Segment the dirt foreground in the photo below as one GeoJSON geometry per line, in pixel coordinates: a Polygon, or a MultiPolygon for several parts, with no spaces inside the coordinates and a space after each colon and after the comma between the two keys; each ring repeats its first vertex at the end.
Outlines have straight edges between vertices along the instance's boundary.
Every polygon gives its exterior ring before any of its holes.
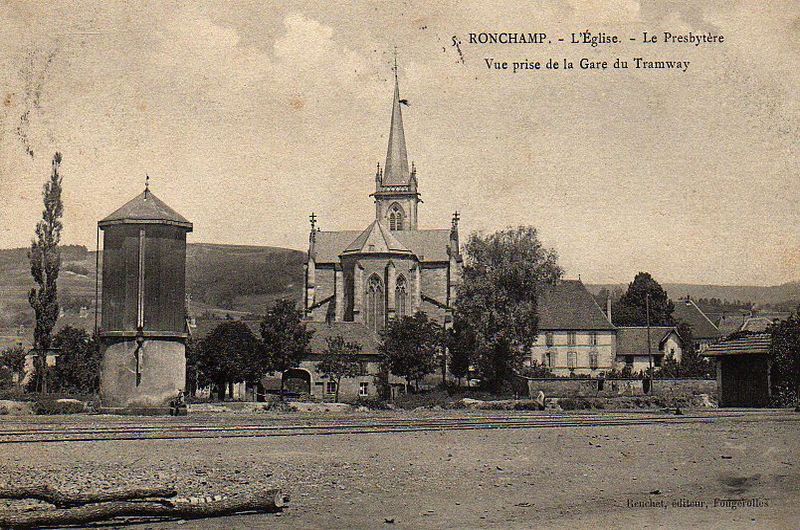
{"type": "MultiPolygon", "coordinates": [[[[0,480],[9,484],[44,480],[67,489],[100,489],[138,485],[175,484],[181,494],[211,494],[263,487],[280,487],[291,494],[290,507],[281,515],[248,515],[199,521],[147,523],[136,528],[533,528],[557,527],[732,528],[796,528],[800,517],[800,415],[783,411],[752,420],[721,419],[712,423],[342,435],[257,438],[6,444],[0,448],[0,480]]],[[[0,503],[0,509],[9,509],[10,503],[0,503]]]]}

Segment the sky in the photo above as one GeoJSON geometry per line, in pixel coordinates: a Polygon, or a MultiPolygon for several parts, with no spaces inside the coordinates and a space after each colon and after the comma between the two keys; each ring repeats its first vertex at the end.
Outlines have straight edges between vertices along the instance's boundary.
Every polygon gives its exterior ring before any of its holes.
{"type": "Polygon", "coordinates": [[[767,285],[800,280],[800,176],[798,165],[800,118],[800,2],[586,2],[574,1],[536,3],[486,2],[285,2],[1,2],[0,11],[0,248],[28,246],[41,210],[41,193],[54,151],[63,153],[64,243],[94,247],[96,222],[142,191],[147,173],[154,193],[195,224],[189,241],[306,248],[309,213],[316,212],[322,230],[364,229],[375,214],[370,197],[376,164],[385,158],[393,87],[392,57],[397,48],[399,78],[409,156],[415,162],[421,194],[419,228],[448,228],[453,211],[460,211],[462,239],[474,231],[488,232],[516,225],[535,225],[546,245],[556,248],[567,276],[594,283],[629,282],[640,269],[661,281],[737,285],[767,285]],[[518,60],[637,58],[690,60],[688,71],[533,71],[514,74],[488,70],[483,59],[518,60]],[[467,42],[469,32],[530,31],[565,37],[583,30],[621,35],[622,45],[593,47],[564,44],[478,46],[467,42]],[[725,44],[704,46],[630,43],[644,31],[724,34],[725,44]],[[461,39],[461,57],[451,41],[461,39]]]}

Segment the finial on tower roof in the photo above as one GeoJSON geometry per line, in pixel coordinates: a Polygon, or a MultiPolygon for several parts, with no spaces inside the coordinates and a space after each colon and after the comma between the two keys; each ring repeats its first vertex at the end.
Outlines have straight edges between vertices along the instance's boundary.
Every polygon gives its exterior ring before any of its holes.
{"type": "Polygon", "coordinates": [[[148,174],[146,174],[145,185],[145,190],[144,192],[146,198],[149,193],[149,184],[150,178],[148,174]]]}
{"type": "Polygon", "coordinates": [[[395,76],[396,80],[398,76],[398,71],[397,52],[397,48],[395,45],[394,50],[394,64],[393,68],[395,76]]]}

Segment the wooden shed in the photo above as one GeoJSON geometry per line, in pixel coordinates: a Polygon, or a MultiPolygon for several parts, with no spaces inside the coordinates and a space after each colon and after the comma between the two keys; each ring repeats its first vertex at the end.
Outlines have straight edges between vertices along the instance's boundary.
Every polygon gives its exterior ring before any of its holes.
{"type": "Polygon", "coordinates": [[[710,346],[702,355],[716,360],[719,406],[724,407],[765,407],[769,405],[771,396],[770,389],[770,366],[769,353],[771,337],[768,333],[755,333],[730,338],[710,346]]]}

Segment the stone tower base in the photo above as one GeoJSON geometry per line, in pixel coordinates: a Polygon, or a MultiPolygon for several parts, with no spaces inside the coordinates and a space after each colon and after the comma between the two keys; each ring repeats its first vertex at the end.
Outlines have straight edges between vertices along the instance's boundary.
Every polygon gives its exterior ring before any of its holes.
{"type": "Polygon", "coordinates": [[[185,390],[186,363],[184,339],[156,337],[149,336],[145,338],[138,352],[138,379],[137,375],[137,343],[135,337],[102,337],[102,358],[100,384],[100,398],[103,412],[110,413],[145,414],[169,414],[170,402],[185,390]]]}

